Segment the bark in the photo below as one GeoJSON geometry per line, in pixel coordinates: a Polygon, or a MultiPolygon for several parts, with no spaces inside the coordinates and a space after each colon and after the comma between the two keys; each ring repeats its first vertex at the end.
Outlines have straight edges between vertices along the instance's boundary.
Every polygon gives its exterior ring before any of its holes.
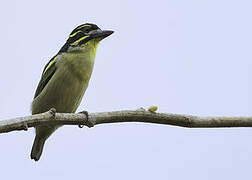
{"type": "Polygon", "coordinates": [[[23,117],[0,121],[0,133],[5,133],[17,130],[28,130],[28,128],[37,126],[38,125],[57,125],[84,125],[90,127],[100,124],[109,123],[138,122],[149,123],[155,123],[159,124],[168,125],[178,126],[190,128],[206,128],[229,127],[252,127],[252,117],[203,117],[187,115],[177,114],[162,113],[158,113],[141,109],[133,111],[115,111],[111,112],[91,113],[87,116],[83,113],[56,113],[56,109],[52,109],[49,111],[44,113],[23,117]]]}

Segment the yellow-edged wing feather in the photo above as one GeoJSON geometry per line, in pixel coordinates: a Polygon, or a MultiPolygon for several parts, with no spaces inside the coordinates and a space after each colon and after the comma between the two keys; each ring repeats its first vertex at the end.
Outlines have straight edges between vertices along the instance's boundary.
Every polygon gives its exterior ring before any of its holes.
{"type": "Polygon", "coordinates": [[[40,94],[51,78],[55,72],[56,70],[56,66],[55,66],[57,58],[58,58],[58,55],[57,55],[53,57],[46,65],[43,71],[41,79],[36,90],[34,98],[35,98],[40,94]]]}

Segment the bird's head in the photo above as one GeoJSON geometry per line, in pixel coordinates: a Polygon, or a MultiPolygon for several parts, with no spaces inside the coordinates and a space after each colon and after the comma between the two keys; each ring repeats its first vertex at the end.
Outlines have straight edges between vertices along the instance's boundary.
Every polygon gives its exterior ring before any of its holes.
{"type": "Polygon", "coordinates": [[[89,43],[91,42],[97,46],[98,43],[103,39],[107,37],[113,33],[113,31],[109,30],[101,30],[97,25],[89,23],[84,24],[80,25],[73,30],[70,34],[68,39],[64,46],[61,48],[60,52],[65,52],[69,50],[69,48],[72,49],[80,47],[84,47],[89,43]]]}

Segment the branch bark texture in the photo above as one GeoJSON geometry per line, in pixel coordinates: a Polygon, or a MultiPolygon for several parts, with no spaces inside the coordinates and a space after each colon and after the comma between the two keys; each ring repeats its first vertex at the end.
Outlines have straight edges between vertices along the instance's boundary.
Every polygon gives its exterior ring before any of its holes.
{"type": "Polygon", "coordinates": [[[91,113],[89,114],[88,119],[85,114],[77,113],[56,113],[53,109],[49,111],[44,113],[29,116],[0,121],[0,133],[5,133],[17,130],[28,130],[28,128],[37,126],[38,125],[84,125],[90,127],[100,124],[109,123],[137,122],[152,123],[167,125],[171,125],[192,128],[206,128],[229,127],[252,127],[252,117],[203,117],[187,115],[176,114],[160,113],[150,112],[143,109],[138,110],[134,111],[115,111],[111,112],[91,113]]]}

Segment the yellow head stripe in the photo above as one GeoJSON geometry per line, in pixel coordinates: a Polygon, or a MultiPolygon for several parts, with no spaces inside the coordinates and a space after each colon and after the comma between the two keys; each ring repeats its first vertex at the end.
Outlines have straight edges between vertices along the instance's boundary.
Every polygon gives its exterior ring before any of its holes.
{"type": "Polygon", "coordinates": [[[75,33],[70,35],[69,37],[73,37],[77,34],[81,32],[84,32],[80,30],[76,32],[75,33]]]}
{"type": "Polygon", "coordinates": [[[92,25],[90,25],[85,24],[77,28],[78,29],[85,27],[90,27],[92,25]]]}
{"type": "Polygon", "coordinates": [[[74,42],[74,45],[76,45],[81,41],[87,38],[88,37],[90,36],[85,36],[81,38],[74,42]]]}
{"type": "Polygon", "coordinates": [[[46,72],[53,64],[57,59],[59,56],[56,56],[47,66],[44,71],[43,74],[47,73],[46,72]]]}

